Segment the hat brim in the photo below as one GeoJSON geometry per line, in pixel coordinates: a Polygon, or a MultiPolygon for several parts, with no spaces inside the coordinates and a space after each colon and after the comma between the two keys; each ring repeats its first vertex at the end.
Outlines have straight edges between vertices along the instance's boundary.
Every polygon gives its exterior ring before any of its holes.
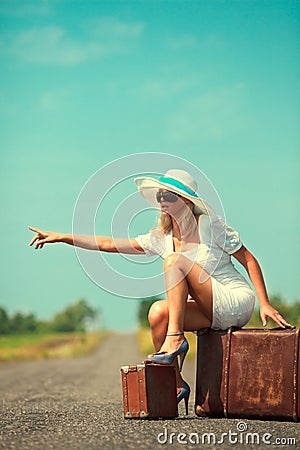
{"type": "Polygon", "coordinates": [[[194,204],[194,209],[193,207],[194,214],[198,215],[202,214],[209,215],[210,207],[203,199],[199,198],[197,194],[195,194],[196,196],[191,195],[176,186],[171,185],[150,177],[138,177],[134,179],[139,191],[144,198],[152,205],[159,208],[159,204],[156,199],[156,194],[158,189],[165,189],[175,193],[189,200],[194,204]]]}

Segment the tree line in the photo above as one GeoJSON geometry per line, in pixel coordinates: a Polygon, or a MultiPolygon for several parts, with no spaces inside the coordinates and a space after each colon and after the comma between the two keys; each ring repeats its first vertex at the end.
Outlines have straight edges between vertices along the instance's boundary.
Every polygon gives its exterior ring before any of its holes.
{"type": "MultiPolygon", "coordinates": [[[[283,300],[281,296],[277,294],[270,297],[270,301],[273,307],[279,310],[282,315],[284,316],[287,321],[298,328],[300,328],[300,299],[292,303],[287,303],[283,300]]],[[[155,301],[159,299],[158,297],[151,297],[142,300],[139,305],[138,313],[138,317],[139,323],[141,327],[149,327],[148,318],[148,313],[151,306],[155,301]]],[[[247,326],[256,327],[262,328],[262,324],[259,313],[259,309],[255,309],[251,319],[247,326]]],[[[277,327],[278,325],[274,323],[271,319],[268,319],[267,327],[277,327]]]]}
{"type": "MultiPolygon", "coordinates": [[[[99,316],[99,311],[91,307],[85,300],[82,299],[68,306],[62,311],[56,314],[49,321],[43,321],[39,319],[32,313],[27,314],[19,312],[9,315],[5,309],[0,306],[0,335],[13,334],[39,333],[62,332],[86,332],[89,324],[96,322],[99,316]]],[[[299,328],[300,328],[300,299],[293,303],[285,303],[280,295],[275,295],[270,297],[271,304],[285,317],[287,321],[299,328]]],[[[148,313],[152,304],[160,298],[157,297],[149,297],[140,301],[138,311],[138,319],[140,327],[149,327],[148,318],[148,313]]],[[[257,327],[262,327],[259,314],[259,310],[255,309],[248,326],[257,327]]],[[[278,326],[272,321],[268,319],[268,326],[273,327],[278,326]]]]}
{"type": "Polygon", "coordinates": [[[43,321],[36,318],[34,314],[31,313],[27,314],[19,312],[9,315],[5,309],[0,306],[0,335],[13,334],[38,333],[59,332],[85,332],[90,322],[96,321],[99,314],[97,310],[92,308],[85,300],[81,299],[68,306],[62,311],[54,315],[54,317],[48,321],[43,321]]]}

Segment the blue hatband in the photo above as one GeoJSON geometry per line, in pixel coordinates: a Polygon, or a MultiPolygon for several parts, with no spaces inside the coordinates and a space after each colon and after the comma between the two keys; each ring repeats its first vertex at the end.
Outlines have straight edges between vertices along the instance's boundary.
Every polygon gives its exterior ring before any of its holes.
{"type": "Polygon", "coordinates": [[[159,179],[160,182],[165,183],[178,188],[182,190],[188,194],[192,196],[197,198],[198,196],[196,193],[184,185],[184,184],[177,180],[172,178],[162,176],[159,179]]]}

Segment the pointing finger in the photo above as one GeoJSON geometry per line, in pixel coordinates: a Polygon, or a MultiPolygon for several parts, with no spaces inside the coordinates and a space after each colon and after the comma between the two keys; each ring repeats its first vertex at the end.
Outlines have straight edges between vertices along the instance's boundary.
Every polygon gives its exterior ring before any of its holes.
{"type": "Polygon", "coordinates": [[[39,237],[37,236],[35,236],[31,241],[29,244],[29,246],[32,246],[36,240],[38,240],[39,237]]]}
{"type": "Polygon", "coordinates": [[[32,231],[39,233],[40,231],[40,230],[31,226],[28,226],[28,230],[29,229],[32,231]]]}

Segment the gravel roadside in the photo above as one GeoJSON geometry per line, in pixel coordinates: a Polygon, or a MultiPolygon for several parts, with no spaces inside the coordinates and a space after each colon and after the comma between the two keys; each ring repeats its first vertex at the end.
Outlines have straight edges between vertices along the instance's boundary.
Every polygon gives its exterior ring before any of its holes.
{"type": "Polygon", "coordinates": [[[193,362],[186,362],[183,374],[192,387],[189,416],[183,416],[183,404],[180,408],[180,418],[173,420],[124,420],[123,413],[120,374],[120,366],[128,364],[135,364],[142,361],[143,357],[139,352],[134,334],[110,335],[93,354],[82,358],[5,363],[0,365],[0,394],[1,398],[0,421],[0,448],[21,450],[40,449],[48,450],[107,449],[148,449],[168,448],[172,449],[193,448],[249,449],[260,448],[298,448],[300,441],[299,425],[291,422],[244,420],[228,419],[207,419],[197,418],[194,414],[194,380],[195,368],[193,362]],[[243,428],[254,435],[246,442],[246,433],[243,428]],[[296,442],[288,441],[292,437],[296,442]],[[203,433],[211,433],[210,437],[203,433]]]}

